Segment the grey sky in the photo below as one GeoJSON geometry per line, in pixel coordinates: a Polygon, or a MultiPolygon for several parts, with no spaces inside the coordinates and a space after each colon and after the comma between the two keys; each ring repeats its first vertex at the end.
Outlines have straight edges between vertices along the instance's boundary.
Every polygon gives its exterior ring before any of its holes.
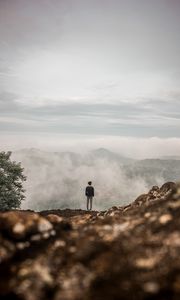
{"type": "Polygon", "coordinates": [[[18,137],[20,133],[45,134],[63,134],[89,136],[122,136],[150,138],[156,136],[160,138],[180,138],[180,18],[180,0],[74,0],[0,0],[0,136],[7,134],[18,137]]]}

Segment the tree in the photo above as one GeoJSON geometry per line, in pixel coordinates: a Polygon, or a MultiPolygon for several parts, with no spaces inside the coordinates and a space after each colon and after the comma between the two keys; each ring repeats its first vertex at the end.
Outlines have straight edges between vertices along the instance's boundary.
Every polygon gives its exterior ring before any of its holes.
{"type": "Polygon", "coordinates": [[[23,174],[23,170],[24,170],[21,166],[21,164],[10,160],[11,152],[0,152],[0,210],[7,210],[11,209],[20,208],[21,202],[21,201],[25,199],[23,185],[23,181],[27,180],[26,179],[26,178],[23,174]]]}

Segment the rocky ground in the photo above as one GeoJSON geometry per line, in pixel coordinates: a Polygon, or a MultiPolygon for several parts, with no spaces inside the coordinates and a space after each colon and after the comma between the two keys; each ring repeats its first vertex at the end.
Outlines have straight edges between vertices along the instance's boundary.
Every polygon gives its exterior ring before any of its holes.
{"type": "Polygon", "coordinates": [[[110,300],[129,299],[135,300],[148,299],[162,300],[167,299],[180,300],[180,185],[172,183],[166,183],[160,188],[155,186],[146,194],[140,196],[130,205],[123,207],[113,207],[104,212],[89,212],[80,210],[46,211],[38,213],[30,211],[9,211],[0,213],[0,299],[31,300],[44,300],[48,299],[57,300],[96,300],[106,299],[110,300]]]}

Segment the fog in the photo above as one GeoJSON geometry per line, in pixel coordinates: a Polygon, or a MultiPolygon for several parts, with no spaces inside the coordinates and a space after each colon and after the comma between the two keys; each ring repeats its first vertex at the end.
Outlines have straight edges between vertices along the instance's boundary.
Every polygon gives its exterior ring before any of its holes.
{"type": "Polygon", "coordinates": [[[26,199],[21,207],[36,210],[67,207],[76,208],[85,208],[84,190],[88,181],[92,181],[95,188],[94,209],[104,209],[113,205],[121,205],[131,202],[140,194],[148,191],[151,185],[163,183],[167,180],[177,180],[180,173],[179,165],[172,162],[160,164],[158,160],[153,165],[121,158],[125,156],[135,159],[156,158],[164,156],[178,156],[180,152],[180,61],[179,57],[180,49],[180,1],[176,0],[110,0],[75,0],[60,1],[56,0],[0,0],[0,151],[13,151],[13,159],[21,162],[28,180],[25,184],[26,192],[26,199]],[[108,149],[116,154],[107,152],[99,153],[92,151],[100,147],[108,149]],[[41,150],[19,150],[34,147],[41,150]]]}
{"type": "Polygon", "coordinates": [[[45,152],[35,149],[31,149],[14,152],[12,158],[17,161],[21,161],[27,180],[24,186],[26,190],[26,199],[22,204],[23,209],[43,210],[48,209],[80,208],[85,210],[86,206],[86,199],[84,191],[88,181],[91,180],[95,189],[95,196],[93,204],[93,209],[98,210],[103,210],[115,205],[119,206],[127,204],[133,201],[139,195],[148,191],[152,185],[160,185],[165,182],[165,178],[157,173],[149,174],[147,179],[147,174],[140,175],[135,171],[130,177],[127,170],[128,166],[133,166],[135,160],[129,159],[104,149],[100,149],[82,154],[67,152],[45,152]]]}

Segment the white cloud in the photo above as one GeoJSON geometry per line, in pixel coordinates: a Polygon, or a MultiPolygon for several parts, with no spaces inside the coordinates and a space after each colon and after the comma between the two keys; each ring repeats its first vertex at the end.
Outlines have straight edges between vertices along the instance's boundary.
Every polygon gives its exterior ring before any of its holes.
{"type": "Polygon", "coordinates": [[[0,77],[1,75],[0,89],[2,93],[0,97],[1,131],[9,132],[32,131],[51,133],[86,134],[153,137],[151,136],[168,137],[179,136],[179,93],[179,73],[180,65],[179,54],[180,50],[179,35],[180,24],[179,17],[179,5],[172,6],[164,0],[154,1],[135,0],[119,1],[115,0],[109,1],[71,1],[43,0],[34,1],[9,0],[0,2],[0,33],[1,41],[0,77]],[[8,100],[8,94],[15,95],[13,100],[8,100]]]}
{"type": "Polygon", "coordinates": [[[11,79],[5,80],[5,87],[9,90],[19,95],[19,101],[27,105],[34,106],[61,103],[66,103],[74,101],[85,103],[115,103],[128,102],[137,103],[149,98],[155,101],[157,98],[166,99],[169,92],[177,90],[177,85],[172,80],[171,74],[147,71],[137,71],[133,70],[128,72],[120,69],[117,73],[110,69],[107,71],[106,66],[103,62],[99,62],[96,56],[92,59],[84,56],[82,52],[80,56],[69,53],[63,53],[62,50],[57,51],[31,50],[31,53],[26,56],[20,61],[14,62],[12,69],[13,74],[17,74],[11,79]]]}

